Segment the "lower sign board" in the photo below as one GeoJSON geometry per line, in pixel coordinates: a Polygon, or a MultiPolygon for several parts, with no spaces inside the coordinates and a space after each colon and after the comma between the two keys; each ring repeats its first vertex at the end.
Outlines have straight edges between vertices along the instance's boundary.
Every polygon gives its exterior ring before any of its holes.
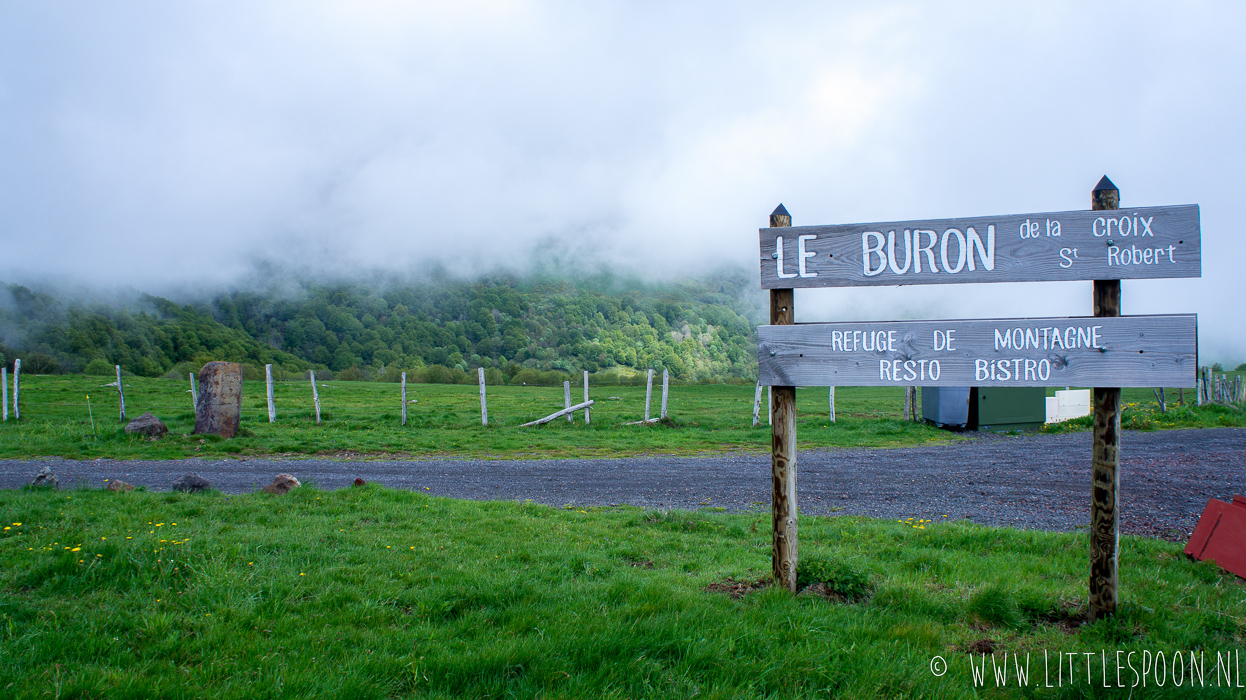
{"type": "Polygon", "coordinates": [[[1197,315],[1189,315],[828,323],[759,326],[759,382],[767,386],[973,386],[1194,387],[1197,373],[1197,315]]]}

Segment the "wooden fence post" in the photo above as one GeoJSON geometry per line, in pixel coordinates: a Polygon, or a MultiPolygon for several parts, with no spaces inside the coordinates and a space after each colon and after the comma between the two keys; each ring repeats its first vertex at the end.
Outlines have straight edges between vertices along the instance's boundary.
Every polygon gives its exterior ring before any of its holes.
{"type": "MultiPolygon", "coordinates": [[[[583,373],[583,402],[586,403],[589,401],[589,374],[586,369],[583,373]]],[[[584,410],[584,421],[586,425],[591,423],[590,407],[586,407],[584,410]]]]}
{"type": "Polygon", "coordinates": [[[406,373],[402,371],[401,376],[401,425],[405,426],[407,419],[407,396],[406,373]]]}
{"type": "Polygon", "coordinates": [[[759,381],[756,388],[753,407],[752,422],[752,426],[755,427],[759,424],[759,415],[762,390],[762,386],[759,381]]]}
{"type": "Polygon", "coordinates": [[[120,365],[115,365],[116,375],[116,384],[119,395],[119,411],[120,419],[123,423],[125,420],[125,402],[121,371],[120,365]]]}
{"type": "Polygon", "coordinates": [[[905,388],[903,418],[907,422],[912,420],[911,410],[912,406],[912,387],[906,386],[905,388]]]}
{"type": "Polygon", "coordinates": [[[647,378],[644,415],[644,422],[648,422],[650,418],[650,409],[652,392],[652,388],[654,371],[650,368],[647,372],[647,378]]]}
{"type": "Polygon", "coordinates": [[[8,381],[7,366],[0,368],[0,400],[2,400],[2,417],[0,420],[7,421],[9,404],[8,399],[8,381]]]}
{"type": "MultiPolygon", "coordinates": [[[[570,382],[565,380],[563,384],[564,392],[564,409],[568,408],[572,405],[570,399],[570,382]]],[[[566,414],[567,422],[573,423],[573,416],[570,412],[566,414]]]]}
{"type": "MultiPolygon", "coordinates": [[[[1121,389],[1097,387],[1093,389],[1092,497],[1091,510],[1091,550],[1089,596],[1089,616],[1092,621],[1114,615],[1118,599],[1120,436],[1121,389]]],[[[1121,310],[1121,280],[1094,280],[1093,285],[1094,317],[1118,317],[1121,310]]],[[[1104,175],[1092,192],[1092,210],[1116,210],[1119,206],[1119,189],[1104,175]]]]}
{"type": "Polygon", "coordinates": [[[830,385],[829,390],[829,423],[836,423],[835,400],[835,387],[830,385]]]}
{"type": "Polygon", "coordinates": [[[669,374],[667,369],[664,369],[662,379],[662,392],[660,416],[661,420],[667,418],[669,382],[669,374]]]}
{"type": "Polygon", "coordinates": [[[20,376],[21,360],[17,358],[14,362],[13,383],[13,408],[15,420],[20,420],[20,376]]]}
{"type": "Polygon", "coordinates": [[[268,411],[269,421],[271,423],[275,422],[275,418],[276,414],[275,410],[274,389],[272,366],[271,364],[265,364],[268,411]]]}
{"type": "Polygon", "coordinates": [[[189,372],[190,386],[190,392],[192,395],[192,407],[197,414],[198,411],[198,403],[197,384],[194,372],[189,372]]]}
{"type": "Polygon", "coordinates": [[[316,385],[316,382],[314,370],[309,370],[310,375],[310,379],[317,424],[321,424],[321,406],[316,385]]]}
{"type": "Polygon", "coordinates": [[[769,386],[767,388],[767,402],[768,406],[767,411],[767,425],[772,425],[774,405],[774,394],[773,387],[769,386]]]}
{"type": "MultiPolygon", "coordinates": [[[[772,391],[771,417],[772,435],[772,573],[775,584],[795,594],[797,585],[798,543],[796,487],[797,466],[795,396],[795,386],[773,386],[772,391]]],[[[775,325],[794,325],[794,292],[791,288],[770,290],[770,324],[775,325]]],[[[781,203],[770,216],[770,227],[791,227],[791,216],[781,203]]]]}
{"type": "Polygon", "coordinates": [[[480,396],[482,425],[488,426],[486,391],[485,376],[483,367],[478,367],[478,379],[480,396]]]}

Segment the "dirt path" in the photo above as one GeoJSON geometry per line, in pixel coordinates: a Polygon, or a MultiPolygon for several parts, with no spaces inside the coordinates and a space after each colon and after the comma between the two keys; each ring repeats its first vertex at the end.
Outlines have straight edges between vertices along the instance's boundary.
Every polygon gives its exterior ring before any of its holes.
{"type": "MultiPolygon", "coordinates": [[[[118,478],[156,490],[168,490],[177,477],[195,471],[226,493],[251,492],[270,482],[275,473],[288,472],[328,490],[349,485],[356,477],[395,488],[416,489],[443,496],[473,499],[531,500],[556,506],[626,504],[657,509],[719,507],[734,511],[767,510],[770,498],[769,458],[765,455],[499,461],[391,461],[279,460],[73,461],[58,459],[0,460],[0,488],[20,488],[45,464],[53,468],[64,486],[103,487],[105,478],[118,478]]],[[[802,512],[813,514],[853,514],[892,518],[969,519],[978,523],[1066,531],[1085,527],[1089,519],[1090,433],[1061,435],[983,436],[953,445],[892,449],[805,450],[798,455],[799,501],[802,512]]],[[[1181,540],[1187,536],[1210,496],[1228,500],[1233,493],[1246,493],[1246,428],[1127,432],[1122,437],[1121,532],[1181,540]]]]}

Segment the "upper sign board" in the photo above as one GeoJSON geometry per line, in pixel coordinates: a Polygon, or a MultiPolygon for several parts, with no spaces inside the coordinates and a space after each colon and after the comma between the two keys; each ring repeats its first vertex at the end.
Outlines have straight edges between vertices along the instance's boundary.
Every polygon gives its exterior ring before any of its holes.
{"type": "Polygon", "coordinates": [[[1098,280],[1201,277],[1200,215],[1197,204],[1098,211],[1078,211],[964,218],[760,229],[760,262],[762,289],[1000,282],[1098,280]]]}
{"type": "Polygon", "coordinates": [[[1194,387],[1197,368],[1197,315],[1163,315],[1149,316],[825,323],[759,326],[759,380],[762,385],[797,386],[1023,386],[1194,387]]]}

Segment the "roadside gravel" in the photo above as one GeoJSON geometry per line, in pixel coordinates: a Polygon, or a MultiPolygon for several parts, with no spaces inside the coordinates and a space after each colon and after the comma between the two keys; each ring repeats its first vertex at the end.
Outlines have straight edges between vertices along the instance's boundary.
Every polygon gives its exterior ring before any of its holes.
{"type": "MultiPolygon", "coordinates": [[[[145,461],[128,460],[73,461],[55,458],[0,460],[0,488],[13,489],[28,483],[42,466],[51,466],[64,486],[104,487],[104,479],[120,479],[155,490],[168,490],[175,479],[194,471],[225,493],[252,492],[269,483],[277,472],[286,472],[327,489],[345,488],[357,477],[393,488],[413,489],[453,498],[532,501],[557,506],[626,504],[656,509],[721,507],[731,511],[768,511],[770,498],[769,455],[597,459],[388,461],[384,460],[266,459],[145,461]]],[[[846,514],[888,518],[966,519],[984,524],[1062,531],[1086,528],[1089,518],[1091,436],[1089,432],[1060,435],[977,435],[962,443],[914,448],[802,450],[798,459],[798,500],[803,513],[823,515],[846,514]]],[[[1235,493],[1246,493],[1246,428],[1127,432],[1122,436],[1121,532],[1183,541],[1189,534],[1210,497],[1228,500],[1235,493]]]]}

